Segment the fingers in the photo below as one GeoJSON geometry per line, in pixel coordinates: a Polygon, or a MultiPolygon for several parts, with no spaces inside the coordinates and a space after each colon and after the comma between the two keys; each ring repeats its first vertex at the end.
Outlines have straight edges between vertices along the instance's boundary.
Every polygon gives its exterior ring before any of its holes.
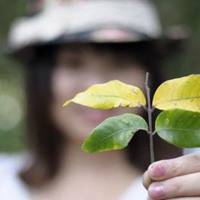
{"type": "Polygon", "coordinates": [[[200,200],[200,155],[196,154],[189,154],[191,155],[184,156],[177,158],[168,160],[164,160],[156,162],[149,166],[148,170],[144,173],[143,180],[144,185],[148,191],[150,200],[162,200],[160,199],[167,200],[200,200]]]}
{"type": "Polygon", "coordinates": [[[145,171],[144,175],[143,176],[143,184],[146,189],[148,189],[149,185],[152,183],[152,179],[150,177],[148,173],[148,171],[145,171]]]}
{"type": "Polygon", "coordinates": [[[193,197],[191,196],[197,197],[200,199],[200,173],[195,173],[191,174],[185,175],[178,177],[176,177],[162,181],[155,182],[149,185],[148,191],[150,198],[155,199],[153,200],[168,199],[178,197],[193,197]]]}
{"type": "Polygon", "coordinates": [[[168,179],[174,177],[193,173],[200,172],[200,154],[191,154],[189,155],[184,156],[177,158],[168,160],[164,160],[156,162],[150,165],[147,171],[148,172],[145,172],[143,179],[143,184],[147,189],[152,181],[159,181],[168,179]]]}
{"type": "MultiPolygon", "coordinates": [[[[175,198],[165,199],[168,200],[200,200],[200,197],[184,197],[180,198],[175,198]]],[[[148,200],[152,200],[154,199],[148,198],[148,200]]]]}
{"type": "Polygon", "coordinates": [[[200,200],[200,197],[188,197],[186,198],[179,198],[173,199],[175,198],[171,199],[167,199],[170,200],[200,200]]]}

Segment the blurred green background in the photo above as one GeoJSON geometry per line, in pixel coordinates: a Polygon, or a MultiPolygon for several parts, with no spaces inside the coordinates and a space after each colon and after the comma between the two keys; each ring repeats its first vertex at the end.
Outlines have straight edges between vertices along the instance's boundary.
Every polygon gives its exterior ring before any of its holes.
{"type": "MultiPolygon", "coordinates": [[[[4,0],[0,0],[0,77],[0,151],[8,152],[19,151],[24,149],[23,139],[26,128],[26,116],[24,96],[23,71],[22,66],[14,60],[4,54],[6,45],[6,40],[11,22],[17,17],[26,15],[26,0],[16,0],[12,1],[4,0]]],[[[189,27],[191,33],[189,38],[185,44],[185,48],[180,55],[174,56],[167,64],[167,68],[165,68],[166,74],[166,78],[170,78],[182,76],[193,73],[200,73],[200,16],[199,7],[200,9],[200,0],[155,0],[159,10],[164,28],[174,25],[184,25],[189,27]]]]}
{"type": "Polygon", "coordinates": [[[25,6],[26,0],[16,0],[12,1],[4,0],[0,0],[0,54],[0,151],[4,151],[9,152],[18,151],[24,148],[23,142],[23,135],[25,131],[25,112],[23,87],[23,71],[21,65],[14,60],[6,56],[5,57],[6,45],[6,40],[10,25],[13,20],[17,17],[22,16],[26,14],[26,8],[25,6]]]}

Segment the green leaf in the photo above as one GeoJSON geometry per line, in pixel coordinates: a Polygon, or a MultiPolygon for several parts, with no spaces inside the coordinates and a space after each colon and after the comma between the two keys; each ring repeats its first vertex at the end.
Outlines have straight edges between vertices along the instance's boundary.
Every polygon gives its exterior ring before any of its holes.
{"type": "Polygon", "coordinates": [[[161,138],[169,143],[179,147],[185,148],[200,147],[200,113],[198,112],[194,112],[185,110],[177,109],[171,109],[173,110],[168,110],[163,112],[157,117],[155,127],[156,125],[156,131],[161,138]]]}
{"type": "Polygon", "coordinates": [[[141,117],[137,115],[133,114],[126,113],[126,114],[121,115],[109,118],[105,120],[93,130],[91,135],[86,139],[82,146],[82,148],[85,152],[90,153],[105,151],[110,150],[121,149],[125,147],[126,147],[136,131],[141,130],[146,130],[147,132],[148,127],[146,121],[141,117]]]}
{"type": "Polygon", "coordinates": [[[154,107],[159,108],[157,109],[165,110],[177,108],[196,112],[200,112],[200,75],[191,75],[185,77],[174,79],[167,81],[160,85],[156,91],[153,99],[153,103],[154,107]]]}
{"type": "Polygon", "coordinates": [[[67,106],[70,102],[72,102],[83,105],[93,108],[102,109],[106,109],[115,108],[120,106],[125,107],[129,106],[132,107],[139,107],[146,104],[146,101],[144,95],[140,89],[134,86],[123,83],[117,80],[113,80],[103,84],[97,84],[90,87],[85,91],[78,94],[72,99],[65,102],[63,106],[67,106]]]}

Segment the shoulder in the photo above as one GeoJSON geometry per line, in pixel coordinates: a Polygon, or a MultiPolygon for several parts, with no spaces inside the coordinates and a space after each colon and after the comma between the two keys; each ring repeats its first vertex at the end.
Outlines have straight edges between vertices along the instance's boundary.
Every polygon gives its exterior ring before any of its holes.
{"type": "Polygon", "coordinates": [[[196,153],[200,153],[200,148],[185,148],[183,152],[185,154],[196,153]]]}
{"type": "Polygon", "coordinates": [[[12,199],[19,200],[27,200],[28,195],[28,191],[26,187],[20,179],[18,175],[21,170],[24,166],[26,161],[26,157],[28,157],[24,154],[10,155],[4,154],[0,154],[0,187],[1,199],[4,200],[8,200],[12,199]]]}
{"type": "Polygon", "coordinates": [[[147,192],[144,187],[142,183],[142,177],[139,177],[135,179],[133,183],[129,186],[120,200],[131,200],[135,199],[140,200],[146,200],[148,195],[147,196],[147,192]]]}
{"type": "Polygon", "coordinates": [[[10,170],[15,171],[15,169],[19,169],[23,165],[23,161],[25,161],[25,154],[0,154],[0,170],[3,171],[1,170],[5,171],[10,170]]]}

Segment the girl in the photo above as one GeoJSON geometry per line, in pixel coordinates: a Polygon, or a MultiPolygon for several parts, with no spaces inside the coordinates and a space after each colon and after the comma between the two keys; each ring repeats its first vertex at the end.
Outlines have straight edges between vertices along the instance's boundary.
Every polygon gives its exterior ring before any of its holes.
{"type": "MultiPolygon", "coordinates": [[[[142,109],[132,110],[130,108],[105,111],[94,110],[76,105],[70,105],[67,109],[61,108],[64,102],[94,83],[102,83],[113,79],[117,79],[144,89],[145,72],[149,71],[152,79],[151,83],[152,93],[162,80],[160,72],[166,49],[167,40],[172,42],[172,39],[161,40],[161,29],[156,12],[152,4],[146,0],[104,1],[65,1],[47,0],[41,2],[42,10],[28,19],[18,22],[11,31],[10,38],[10,49],[14,55],[23,60],[27,66],[27,93],[29,129],[27,135],[27,139],[30,150],[28,154],[13,171],[16,172],[7,181],[13,185],[8,189],[17,193],[2,193],[8,195],[3,199],[21,199],[44,200],[49,199],[54,200],[84,200],[88,199],[103,200],[126,200],[130,199],[145,200],[149,195],[151,199],[190,199],[194,200],[199,198],[200,194],[199,181],[200,162],[190,162],[196,159],[200,160],[200,155],[192,155],[158,162],[150,166],[144,176],[143,182],[149,194],[145,190],[142,184],[142,175],[149,165],[148,144],[148,135],[137,133],[133,140],[127,149],[119,151],[113,151],[91,155],[87,155],[81,151],[80,146],[84,139],[96,125],[109,116],[120,114],[124,112],[133,112],[143,114],[142,109]],[[192,183],[196,183],[196,187],[191,187],[192,183]]],[[[155,144],[156,160],[181,156],[181,150],[166,144],[155,137],[155,144]]],[[[6,171],[9,175],[8,166],[6,171]]]]}

